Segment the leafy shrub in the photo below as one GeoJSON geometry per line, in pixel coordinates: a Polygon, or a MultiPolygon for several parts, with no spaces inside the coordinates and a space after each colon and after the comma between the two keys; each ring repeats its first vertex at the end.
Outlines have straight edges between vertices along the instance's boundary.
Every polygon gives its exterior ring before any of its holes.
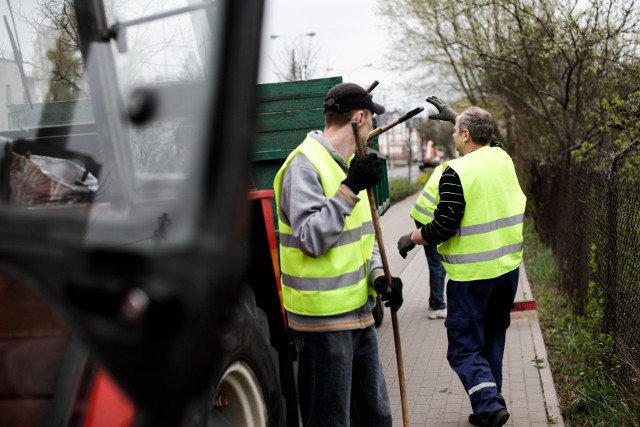
{"type": "Polygon", "coordinates": [[[569,426],[636,426],[640,425],[623,397],[624,393],[612,378],[620,363],[613,355],[612,350],[613,341],[610,335],[603,332],[601,323],[603,306],[601,292],[594,282],[589,283],[590,303],[581,315],[570,299],[558,285],[558,266],[550,249],[543,244],[535,230],[532,219],[527,214],[524,225],[525,259],[527,274],[539,307],[540,322],[548,355],[548,361],[551,368],[565,424],[569,426]]]}
{"type": "Polygon", "coordinates": [[[402,200],[409,196],[413,195],[424,187],[424,184],[420,184],[420,174],[417,183],[411,182],[406,178],[399,178],[393,179],[389,181],[389,190],[390,202],[393,206],[393,204],[402,200]]]}

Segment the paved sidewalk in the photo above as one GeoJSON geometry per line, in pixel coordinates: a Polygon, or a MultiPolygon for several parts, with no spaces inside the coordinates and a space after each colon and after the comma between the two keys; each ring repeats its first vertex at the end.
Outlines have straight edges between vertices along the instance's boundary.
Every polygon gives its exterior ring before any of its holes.
{"type": "MultiPolygon", "coordinates": [[[[408,213],[417,195],[393,205],[380,219],[386,255],[392,275],[401,277],[404,284],[404,303],[398,315],[403,357],[410,426],[444,427],[471,426],[466,419],[471,412],[469,400],[458,378],[449,366],[446,358],[447,338],[442,319],[430,320],[426,315],[428,304],[428,268],[424,252],[420,246],[410,252],[406,260],[399,256],[396,245],[398,238],[416,227],[408,213]]],[[[508,330],[503,372],[503,392],[511,416],[506,426],[525,427],[564,426],[558,404],[536,310],[512,312],[512,324],[508,330]]],[[[385,317],[382,325],[378,328],[379,344],[394,415],[394,427],[403,425],[396,356],[390,312],[385,307],[385,317]]],[[[516,301],[525,301],[534,299],[523,266],[516,301]]]]}

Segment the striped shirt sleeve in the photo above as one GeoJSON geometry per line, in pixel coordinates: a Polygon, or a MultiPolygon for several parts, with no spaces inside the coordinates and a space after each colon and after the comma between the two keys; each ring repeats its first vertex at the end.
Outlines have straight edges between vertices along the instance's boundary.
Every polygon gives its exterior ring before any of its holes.
{"type": "Polygon", "coordinates": [[[460,226],[465,208],[465,203],[463,191],[460,179],[456,172],[449,166],[443,173],[439,183],[439,191],[440,197],[439,202],[434,213],[434,220],[421,229],[422,237],[430,245],[439,245],[455,235],[460,226]]]}

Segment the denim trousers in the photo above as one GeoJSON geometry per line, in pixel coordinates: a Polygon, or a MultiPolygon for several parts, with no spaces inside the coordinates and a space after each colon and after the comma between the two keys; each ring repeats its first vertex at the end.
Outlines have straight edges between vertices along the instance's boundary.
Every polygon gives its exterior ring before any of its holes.
{"type": "Polygon", "coordinates": [[[305,427],[392,426],[392,418],[391,409],[378,348],[377,334],[374,325],[364,329],[330,332],[308,332],[292,331],[298,358],[298,393],[302,420],[305,427]]]}
{"type": "MultiPolygon", "coordinates": [[[[436,246],[424,245],[423,247],[425,252],[429,269],[429,284],[430,290],[429,303],[429,307],[435,310],[439,310],[447,308],[444,296],[445,280],[446,272],[438,254],[436,246]]],[[[420,228],[424,225],[419,222],[415,221],[417,227],[420,228]]]]}
{"type": "Polygon", "coordinates": [[[448,314],[444,324],[447,329],[448,345],[447,358],[452,369],[456,372],[469,396],[473,412],[477,414],[492,412],[506,407],[506,402],[501,394],[502,382],[502,367],[506,336],[506,331],[510,324],[510,315],[518,284],[519,268],[493,279],[462,282],[449,280],[447,286],[448,314]]]}

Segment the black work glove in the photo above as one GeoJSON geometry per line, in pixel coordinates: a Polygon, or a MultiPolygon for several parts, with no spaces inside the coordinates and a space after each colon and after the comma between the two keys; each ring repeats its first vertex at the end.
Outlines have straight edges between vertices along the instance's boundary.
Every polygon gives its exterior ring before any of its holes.
{"type": "Polygon", "coordinates": [[[370,153],[361,158],[357,158],[352,159],[347,175],[347,177],[342,183],[348,186],[356,194],[363,190],[371,187],[380,182],[382,173],[381,170],[381,163],[376,154],[374,153],[370,153]]]}
{"type": "Polygon", "coordinates": [[[397,244],[400,255],[405,259],[406,259],[407,253],[413,249],[416,245],[411,239],[412,232],[408,234],[403,236],[399,239],[397,244]]]}
{"type": "Polygon", "coordinates": [[[392,277],[392,283],[389,285],[385,276],[379,276],[374,282],[375,289],[380,295],[382,301],[386,301],[385,306],[390,308],[393,312],[397,312],[400,308],[403,302],[402,290],[403,284],[400,278],[396,277],[392,277]]]}
{"type": "Polygon", "coordinates": [[[433,114],[429,115],[429,119],[448,121],[455,124],[455,119],[458,114],[447,104],[445,102],[434,96],[430,96],[425,100],[435,106],[438,110],[439,114],[433,114]]]}

